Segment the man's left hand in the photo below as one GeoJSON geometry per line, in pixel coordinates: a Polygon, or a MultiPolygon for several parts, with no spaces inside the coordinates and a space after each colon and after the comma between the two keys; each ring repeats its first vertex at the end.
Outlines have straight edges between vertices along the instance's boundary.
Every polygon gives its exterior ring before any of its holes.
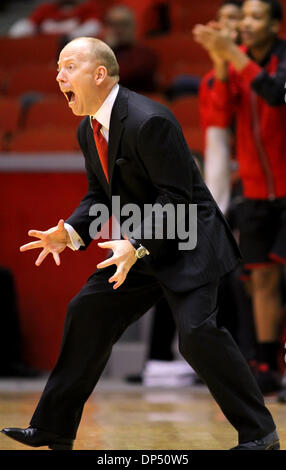
{"type": "Polygon", "coordinates": [[[110,241],[97,244],[101,248],[111,249],[113,252],[113,256],[102,262],[97,265],[97,268],[101,269],[114,264],[118,267],[115,273],[109,280],[110,283],[115,282],[113,289],[116,289],[122,285],[126,278],[129,271],[137,259],[135,255],[135,250],[131,243],[127,240],[117,240],[113,241],[110,241]]]}

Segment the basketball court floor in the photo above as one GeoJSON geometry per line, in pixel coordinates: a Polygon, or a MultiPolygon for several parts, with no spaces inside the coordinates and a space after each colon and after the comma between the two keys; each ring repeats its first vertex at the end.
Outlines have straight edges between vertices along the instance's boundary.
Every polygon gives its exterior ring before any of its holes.
{"type": "MultiPolygon", "coordinates": [[[[121,381],[107,378],[101,380],[86,404],[74,448],[76,450],[171,450],[227,450],[237,444],[237,433],[227,421],[204,385],[179,388],[153,388],[126,384],[121,381]]],[[[32,414],[47,379],[35,380],[0,380],[0,428],[7,427],[27,427],[32,414]]],[[[286,449],[286,405],[276,403],[275,397],[268,397],[264,400],[274,416],[281,441],[281,449],[286,449]]],[[[14,441],[0,434],[0,450],[25,450],[32,449],[14,441]]],[[[42,446],[41,450],[48,450],[42,446]]]]}

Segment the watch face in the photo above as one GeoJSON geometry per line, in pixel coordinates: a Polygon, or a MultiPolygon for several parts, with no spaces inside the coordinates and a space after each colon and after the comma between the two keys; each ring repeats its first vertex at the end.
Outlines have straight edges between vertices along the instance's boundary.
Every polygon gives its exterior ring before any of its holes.
{"type": "Polygon", "coordinates": [[[146,254],[146,247],[145,249],[142,245],[141,247],[139,247],[136,253],[137,253],[137,257],[140,258],[144,257],[146,254]]]}

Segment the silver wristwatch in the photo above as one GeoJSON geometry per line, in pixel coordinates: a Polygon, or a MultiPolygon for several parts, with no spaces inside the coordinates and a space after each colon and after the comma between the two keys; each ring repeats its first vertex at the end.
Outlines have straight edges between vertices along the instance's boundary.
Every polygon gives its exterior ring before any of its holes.
{"type": "Polygon", "coordinates": [[[133,246],[135,250],[135,257],[138,259],[140,259],[147,255],[151,254],[150,253],[147,249],[147,248],[142,245],[135,240],[136,239],[130,238],[129,240],[130,242],[133,246]]]}

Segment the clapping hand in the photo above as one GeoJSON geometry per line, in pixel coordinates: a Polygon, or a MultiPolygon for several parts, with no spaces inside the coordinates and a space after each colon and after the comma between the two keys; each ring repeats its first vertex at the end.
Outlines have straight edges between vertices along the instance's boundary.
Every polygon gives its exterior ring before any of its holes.
{"type": "Polygon", "coordinates": [[[194,27],[193,32],[194,37],[195,41],[202,45],[210,54],[212,58],[227,60],[229,59],[229,54],[232,47],[235,43],[236,33],[232,32],[215,22],[210,22],[206,25],[199,24],[194,27]]]}

